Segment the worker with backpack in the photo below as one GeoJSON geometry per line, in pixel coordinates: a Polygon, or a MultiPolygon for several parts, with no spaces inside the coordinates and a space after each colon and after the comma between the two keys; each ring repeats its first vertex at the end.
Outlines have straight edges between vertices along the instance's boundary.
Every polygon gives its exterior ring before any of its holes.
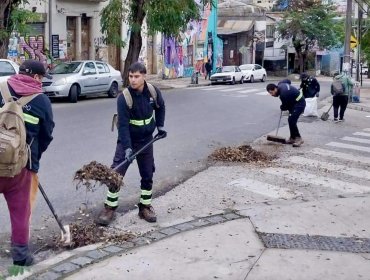
{"type": "Polygon", "coordinates": [[[4,196],[9,208],[11,225],[11,254],[14,265],[29,266],[33,264],[33,258],[28,246],[30,233],[30,221],[32,208],[38,188],[38,180],[39,160],[53,139],[52,134],[54,126],[51,104],[49,98],[42,93],[42,79],[49,76],[41,62],[33,60],[25,60],[19,68],[19,74],[13,75],[6,81],[0,83],[0,191],[4,196]]]}
{"type": "MultiPolygon", "coordinates": [[[[133,154],[140,149],[153,140],[153,133],[157,127],[158,133],[163,139],[167,134],[163,128],[165,119],[165,104],[160,90],[145,81],[146,69],[143,64],[136,62],[131,65],[128,70],[130,86],[119,95],[117,101],[117,117],[114,118],[112,128],[114,128],[115,118],[117,122],[118,136],[115,154],[113,160],[112,168],[117,168],[118,173],[124,176],[130,164],[134,159],[133,154]],[[128,163],[118,166],[126,160],[128,163]]],[[[155,170],[153,151],[153,144],[152,144],[136,157],[138,167],[141,178],[141,191],[140,200],[138,204],[139,212],[139,217],[148,222],[156,222],[156,215],[151,204],[152,196],[153,174],[155,170]]],[[[97,223],[106,227],[113,220],[115,212],[118,206],[118,194],[119,190],[109,188],[104,206],[97,219],[97,223]]]]}
{"type": "Polygon", "coordinates": [[[351,92],[354,83],[353,82],[350,77],[349,78],[346,74],[342,73],[342,74],[335,75],[331,86],[331,93],[333,96],[333,104],[334,118],[334,122],[340,122],[344,121],[344,114],[349,100],[349,96],[351,92]],[[339,112],[339,120],[338,117],[338,110],[339,112]]]}

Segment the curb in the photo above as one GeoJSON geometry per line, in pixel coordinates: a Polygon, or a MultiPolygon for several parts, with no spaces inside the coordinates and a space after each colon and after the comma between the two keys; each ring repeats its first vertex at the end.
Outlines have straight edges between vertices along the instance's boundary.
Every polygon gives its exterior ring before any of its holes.
{"type": "Polygon", "coordinates": [[[106,245],[93,250],[89,250],[79,254],[74,255],[45,269],[36,272],[23,279],[36,280],[44,279],[51,280],[64,279],[64,278],[74,274],[78,271],[91,265],[95,264],[112,257],[121,255],[129,251],[161,240],[166,238],[192,230],[220,224],[239,219],[248,218],[238,212],[229,209],[220,214],[202,217],[198,217],[193,220],[175,225],[148,232],[141,236],[135,238],[122,244],[117,245],[111,244],[106,245]]]}

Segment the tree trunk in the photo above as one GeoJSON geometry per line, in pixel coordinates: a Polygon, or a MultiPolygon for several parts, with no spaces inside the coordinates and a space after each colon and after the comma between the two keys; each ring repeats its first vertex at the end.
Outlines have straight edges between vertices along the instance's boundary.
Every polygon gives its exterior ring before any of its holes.
{"type": "Polygon", "coordinates": [[[137,1],[132,1],[131,8],[132,17],[131,30],[129,45],[128,51],[124,66],[123,76],[124,86],[126,86],[129,84],[128,73],[128,69],[132,63],[138,61],[142,45],[141,29],[145,15],[144,6],[145,0],[135,0],[137,1]]]}
{"type": "Polygon", "coordinates": [[[8,47],[9,41],[9,36],[7,30],[7,25],[9,17],[9,12],[10,4],[11,0],[2,0],[3,2],[0,6],[0,58],[7,58],[8,47]]]}

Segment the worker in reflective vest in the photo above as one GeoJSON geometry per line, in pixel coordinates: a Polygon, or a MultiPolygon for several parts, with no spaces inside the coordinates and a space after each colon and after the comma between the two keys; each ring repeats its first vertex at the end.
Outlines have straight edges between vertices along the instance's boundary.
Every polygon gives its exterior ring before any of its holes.
{"type": "Polygon", "coordinates": [[[271,96],[275,97],[279,97],[282,103],[280,109],[283,111],[289,110],[289,115],[288,120],[290,132],[290,138],[286,140],[286,144],[291,144],[295,147],[300,147],[304,142],[299,132],[297,124],[299,117],[304,111],[306,104],[305,99],[302,92],[290,84],[286,82],[280,82],[278,85],[272,84],[267,85],[266,89],[271,96]]]}
{"type": "MultiPolygon", "coordinates": [[[[155,87],[156,95],[155,99],[151,93],[145,80],[146,70],[145,66],[140,63],[136,62],[129,67],[129,84],[128,91],[132,99],[132,104],[128,104],[124,94],[120,94],[117,100],[118,126],[118,136],[116,150],[113,160],[112,169],[127,159],[128,163],[117,170],[123,176],[124,176],[132,159],[133,152],[138,150],[153,139],[153,134],[156,128],[159,134],[165,137],[167,133],[164,129],[165,111],[165,104],[159,89],[155,87]]],[[[151,204],[152,194],[153,174],[155,170],[152,144],[147,149],[140,153],[136,158],[141,178],[141,194],[139,204],[139,217],[149,222],[156,222],[156,215],[151,204]]],[[[109,188],[104,207],[97,219],[97,223],[101,225],[107,225],[113,220],[115,211],[118,206],[118,190],[110,190],[109,188]]]]}

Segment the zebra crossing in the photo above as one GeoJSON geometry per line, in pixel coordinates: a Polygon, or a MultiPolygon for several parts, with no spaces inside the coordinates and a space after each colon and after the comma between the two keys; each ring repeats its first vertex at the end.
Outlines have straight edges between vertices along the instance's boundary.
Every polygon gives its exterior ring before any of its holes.
{"type": "Polygon", "coordinates": [[[279,159],[272,166],[260,168],[256,173],[251,172],[252,178],[238,178],[229,183],[229,186],[243,189],[253,194],[261,195],[270,199],[295,199],[303,196],[321,197],[323,193],[336,195],[347,194],[359,194],[370,193],[370,128],[366,128],[361,131],[354,132],[341,138],[336,141],[325,143],[323,147],[310,149],[309,151],[295,155],[290,155],[285,158],[279,159]]]}
{"type": "Polygon", "coordinates": [[[243,98],[248,97],[248,95],[252,94],[264,96],[265,95],[269,95],[267,91],[263,88],[250,88],[242,85],[238,86],[226,86],[222,85],[220,86],[216,86],[198,87],[197,90],[204,93],[219,93],[224,96],[233,97],[243,98]]]}

